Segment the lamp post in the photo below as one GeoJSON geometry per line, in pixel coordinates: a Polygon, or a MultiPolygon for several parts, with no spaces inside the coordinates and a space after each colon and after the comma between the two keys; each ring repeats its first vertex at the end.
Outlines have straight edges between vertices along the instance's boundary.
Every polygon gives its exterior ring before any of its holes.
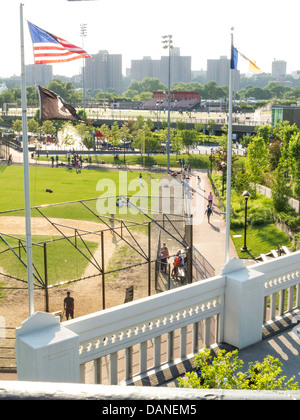
{"type": "Polygon", "coordinates": [[[172,42],[173,44],[172,35],[166,35],[162,37],[163,39],[162,44],[163,42],[163,48],[169,50],[168,74],[168,135],[166,148],[167,156],[167,170],[169,173],[170,167],[170,75],[171,61],[171,57],[170,50],[175,47],[173,47],[172,42]]]}
{"type": "Polygon", "coordinates": [[[240,249],[245,252],[249,250],[248,249],[246,244],[246,240],[247,222],[247,206],[248,198],[250,197],[250,193],[248,191],[244,191],[242,195],[244,197],[245,201],[245,216],[244,233],[244,246],[240,249]]]}
{"type": "MultiPolygon", "coordinates": [[[[85,111],[86,100],[85,97],[85,58],[83,58],[83,62],[82,77],[83,95],[83,105],[85,111]]],[[[87,24],[82,24],[80,25],[81,29],[80,33],[82,38],[82,44],[84,50],[84,39],[87,35],[87,24]]]]}

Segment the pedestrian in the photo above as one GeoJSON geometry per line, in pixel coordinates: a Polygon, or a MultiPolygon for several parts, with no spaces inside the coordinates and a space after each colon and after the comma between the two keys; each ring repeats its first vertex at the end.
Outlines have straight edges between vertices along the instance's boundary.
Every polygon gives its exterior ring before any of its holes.
{"type": "Polygon", "coordinates": [[[53,168],[54,164],[54,156],[51,156],[52,166],[53,168]]]}
{"type": "Polygon", "coordinates": [[[168,259],[169,257],[169,252],[165,242],[163,245],[161,249],[160,250],[160,254],[159,254],[161,258],[161,271],[166,273],[168,259]]]}
{"type": "Polygon", "coordinates": [[[70,316],[73,320],[74,316],[74,297],[73,299],[70,295],[70,293],[68,290],[67,295],[67,296],[64,300],[64,309],[66,313],[66,318],[68,321],[69,317],[70,316]]]}
{"type": "Polygon", "coordinates": [[[213,195],[211,191],[208,196],[208,203],[210,207],[212,207],[213,197],[213,195]]]}
{"type": "Polygon", "coordinates": [[[115,232],[114,231],[114,214],[111,214],[111,216],[109,220],[110,222],[111,229],[111,233],[115,232]]]}
{"type": "Polygon", "coordinates": [[[172,273],[171,272],[171,277],[177,279],[175,280],[179,280],[178,275],[178,268],[180,265],[181,260],[180,259],[180,251],[178,251],[175,257],[174,257],[172,273]]]}
{"type": "Polygon", "coordinates": [[[210,218],[212,213],[212,209],[208,203],[206,210],[205,209],[205,213],[207,214],[208,223],[210,222],[210,218]]]}
{"type": "Polygon", "coordinates": [[[197,187],[200,188],[201,179],[199,175],[197,177],[197,187]]]}
{"type": "Polygon", "coordinates": [[[141,172],[139,176],[140,184],[141,186],[142,184],[142,176],[141,172]]]}

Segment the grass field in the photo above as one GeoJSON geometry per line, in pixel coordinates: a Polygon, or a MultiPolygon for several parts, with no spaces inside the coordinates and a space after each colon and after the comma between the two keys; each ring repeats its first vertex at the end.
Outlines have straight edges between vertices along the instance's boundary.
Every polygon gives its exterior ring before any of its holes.
{"type": "MultiPolygon", "coordinates": [[[[143,172],[144,187],[140,187],[139,182],[139,172],[133,172],[105,170],[83,170],[77,174],[75,169],[70,169],[63,167],[36,167],[30,166],[30,193],[31,207],[47,204],[59,203],[103,197],[104,196],[116,196],[120,193],[128,192],[128,195],[137,195],[148,196],[153,189],[158,183],[153,180],[160,180],[160,174],[143,172]],[[52,190],[52,193],[47,192],[46,190],[52,190]]],[[[0,195],[1,193],[0,211],[4,211],[24,208],[24,197],[23,168],[20,166],[10,166],[1,174],[0,195]]],[[[68,204],[54,207],[50,207],[45,210],[46,216],[63,218],[76,219],[95,220],[95,216],[90,213],[80,204],[66,205],[68,204]]],[[[88,205],[92,210],[96,211],[96,202],[92,202],[88,205]]],[[[141,215],[136,215],[135,221],[143,221],[141,215]]],[[[39,214],[35,211],[32,216],[39,216],[39,214]]],[[[126,219],[126,214],[121,216],[126,219]]],[[[23,215],[19,211],[17,215],[23,215]]],[[[118,210],[115,215],[118,216],[118,210]]]]}
{"type": "Polygon", "coordinates": [[[244,244],[244,228],[236,228],[231,231],[233,241],[238,254],[239,258],[256,258],[260,256],[260,254],[264,254],[269,252],[273,249],[277,249],[278,245],[283,246],[290,246],[290,242],[288,238],[284,233],[280,231],[273,225],[266,225],[264,226],[251,226],[247,228],[246,244],[249,251],[247,252],[240,251],[244,244]],[[233,237],[236,235],[241,235],[238,237],[233,237]]]}
{"type": "MultiPolygon", "coordinates": [[[[66,240],[57,240],[47,243],[47,266],[48,284],[55,284],[59,281],[80,278],[83,274],[88,262],[86,258],[82,255],[66,240]]],[[[13,255],[10,250],[5,253],[1,254],[1,267],[12,276],[25,280],[27,275],[26,267],[18,260],[13,255]],[[6,257],[10,254],[10,258],[6,257]]],[[[33,260],[37,271],[43,280],[45,279],[44,262],[44,250],[43,246],[33,245],[35,244],[60,238],[55,236],[50,236],[32,235],[33,251],[33,260]]],[[[16,253],[21,255],[22,259],[26,262],[26,253],[22,246],[19,248],[19,241],[15,238],[5,238],[11,247],[15,248],[16,253]]],[[[86,242],[91,252],[94,252],[98,244],[95,242],[88,241],[86,242]]],[[[78,240],[77,245],[80,251],[87,254],[84,244],[78,240]]],[[[7,249],[7,245],[0,240],[0,252],[7,249]]],[[[20,239],[25,239],[25,235],[19,235],[20,239]]],[[[23,241],[23,246],[26,247],[26,243],[23,241]]]]}

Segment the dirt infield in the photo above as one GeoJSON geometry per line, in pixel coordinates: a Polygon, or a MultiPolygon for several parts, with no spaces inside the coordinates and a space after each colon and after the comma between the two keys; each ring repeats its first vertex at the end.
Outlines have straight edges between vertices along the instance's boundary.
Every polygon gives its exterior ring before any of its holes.
{"type": "MultiPolygon", "coordinates": [[[[82,316],[103,309],[102,292],[102,277],[93,264],[89,262],[82,277],[97,276],[49,290],[49,296],[50,312],[63,310],[63,300],[68,290],[75,299],[75,317],[82,316]]],[[[119,272],[116,279],[105,281],[105,308],[111,307],[124,303],[126,287],[134,285],[134,299],[147,296],[148,285],[145,280],[145,273],[148,264],[119,272]]],[[[5,290],[6,297],[0,300],[0,314],[5,318],[7,327],[16,327],[28,317],[28,299],[27,284],[1,275],[0,282],[4,282],[7,287],[23,287],[23,290],[5,290]]],[[[16,236],[25,234],[25,221],[23,217],[14,217],[2,216],[0,220],[0,232],[16,236]]],[[[117,248],[126,243],[117,235],[105,230],[104,235],[105,265],[106,272],[111,265],[111,260],[117,248]]],[[[76,220],[58,219],[50,219],[55,223],[93,232],[108,229],[106,225],[100,223],[76,220]]],[[[32,235],[58,235],[57,230],[43,218],[32,218],[32,235]]],[[[34,303],[35,311],[45,311],[45,292],[35,288],[34,297],[34,303]]],[[[84,238],[98,243],[94,256],[101,266],[101,252],[100,235],[90,234],[84,238]]],[[[135,238],[146,251],[148,239],[143,233],[134,233],[135,238]]],[[[123,237],[130,241],[130,235],[123,231],[123,237]]],[[[59,227],[66,234],[70,234],[70,229],[59,227]]],[[[0,266],[0,272],[4,272],[0,266]]]]}

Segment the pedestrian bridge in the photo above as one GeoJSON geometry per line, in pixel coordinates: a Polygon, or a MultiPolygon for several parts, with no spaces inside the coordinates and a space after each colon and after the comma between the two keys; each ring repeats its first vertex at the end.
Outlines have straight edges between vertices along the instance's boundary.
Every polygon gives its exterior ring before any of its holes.
{"type": "Polygon", "coordinates": [[[23,381],[84,384],[121,385],[142,384],[143,379],[190,360],[204,345],[213,347],[225,343],[240,350],[262,341],[263,331],[270,322],[288,312],[293,312],[295,328],[293,332],[300,335],[297,327],[300,291],[300,251],[267,262],[263,262],[247,267],[241,259],[233,258],[224,267],[220,275],[165,292],[64,322],[53,314],[37,312],[24,321],[20,327],[16,329],[16,353],[18,380],[23,381]]]}

